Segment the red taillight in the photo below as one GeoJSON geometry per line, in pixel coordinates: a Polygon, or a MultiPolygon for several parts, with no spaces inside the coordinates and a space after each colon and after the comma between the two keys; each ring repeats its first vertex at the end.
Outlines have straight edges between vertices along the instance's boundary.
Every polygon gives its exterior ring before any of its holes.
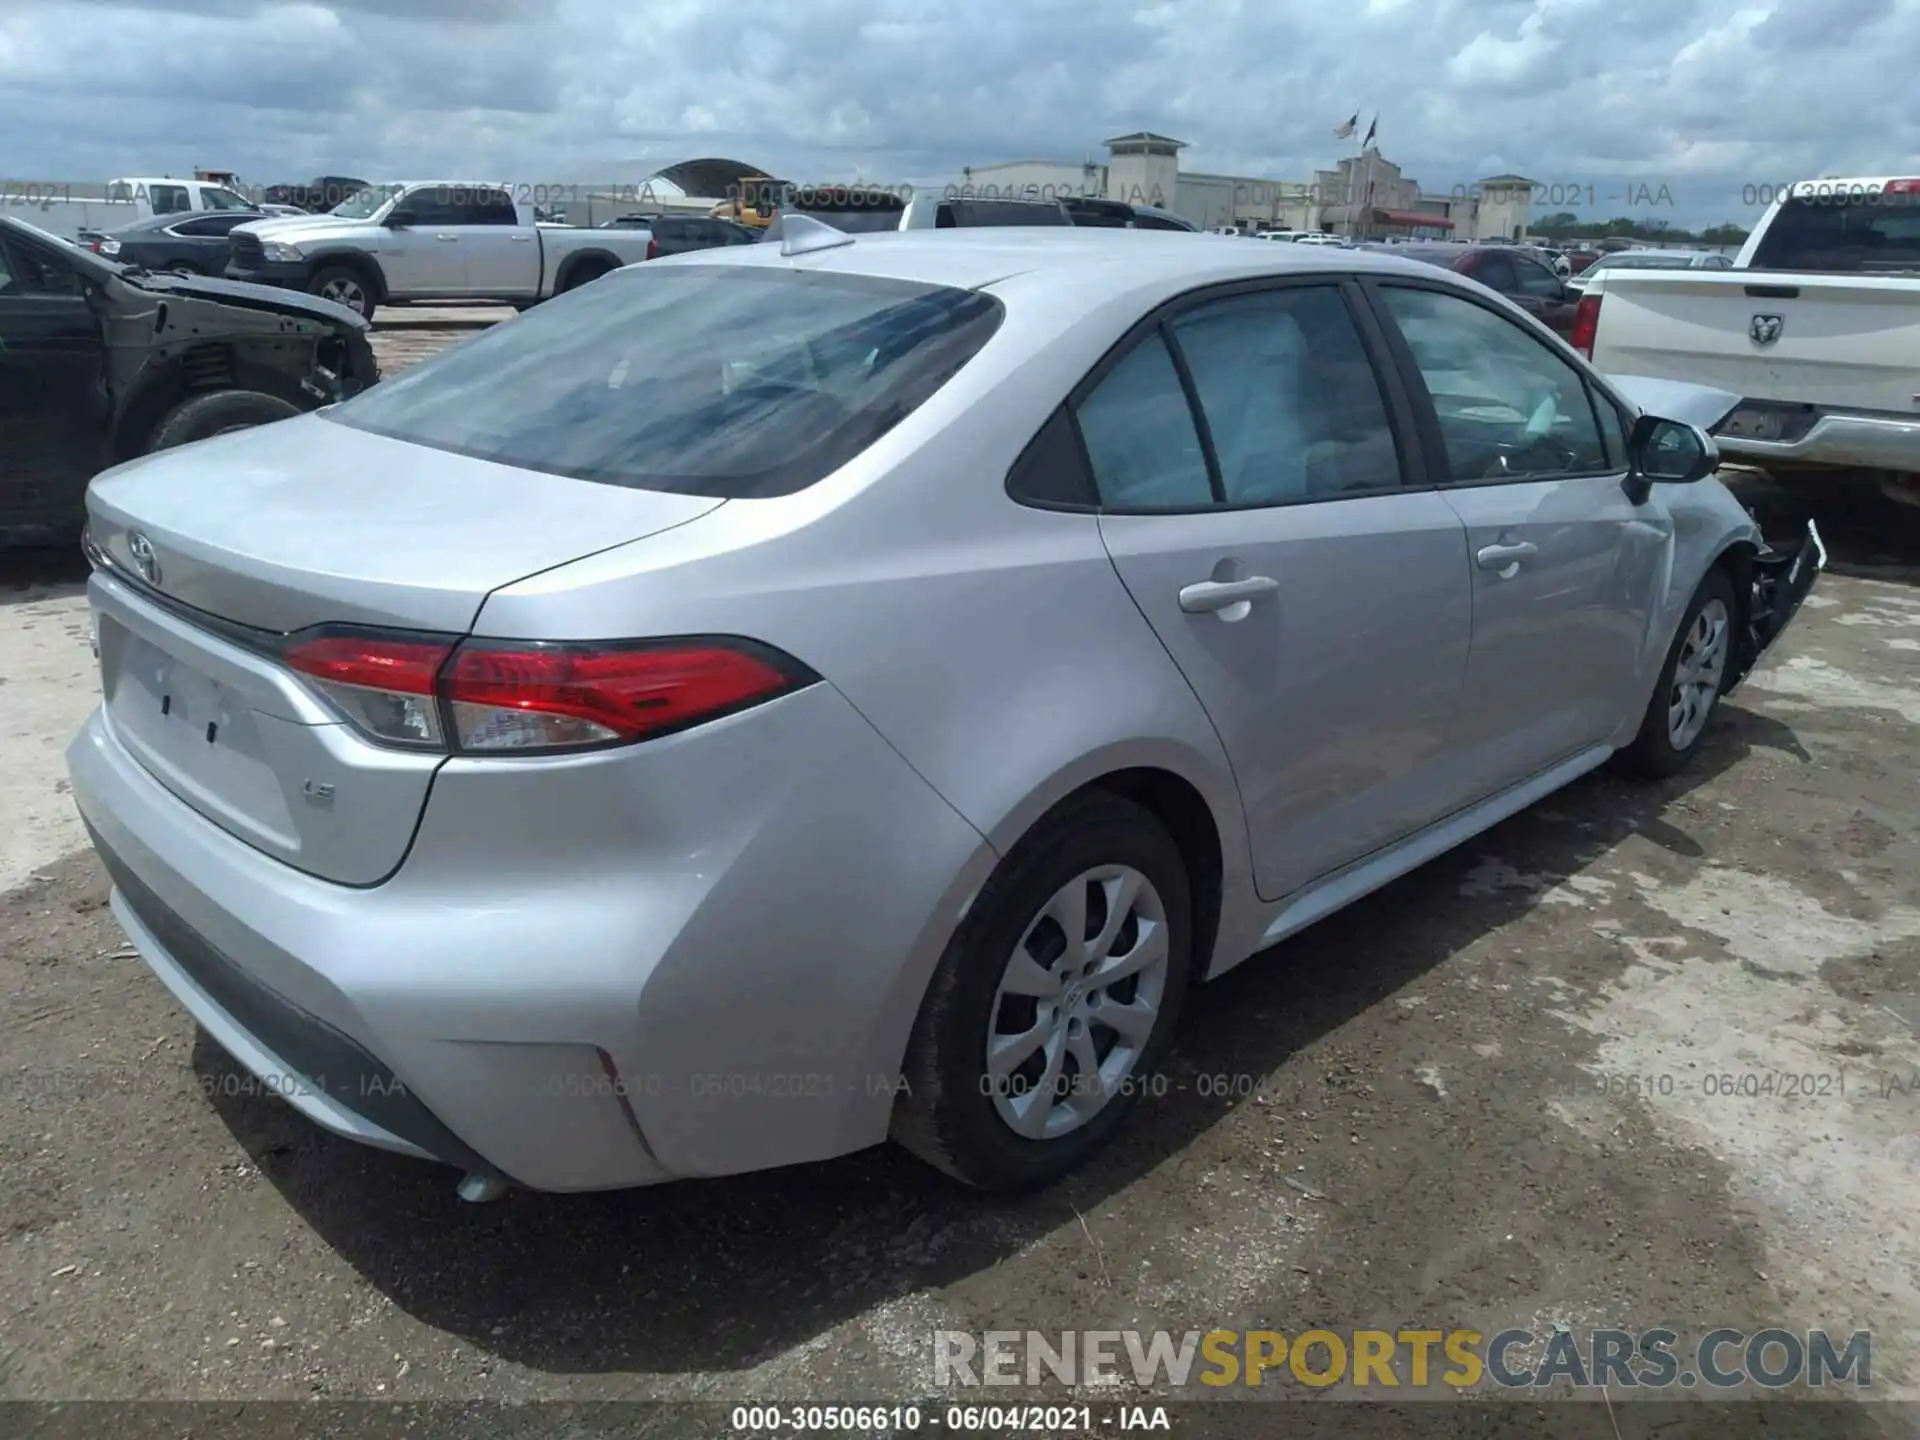
{"type": "Polygon", "coordinates": [[[487,753],[561,750],[630,743],[710,720],[812,682],[812,672],[771,648],[735,639],[595,644],[471,641],[328,631],[289,644],[281,658],[361,730],[381,742],[412,747],[487,753]]]}
{"type": "Polygon", "coordinates": [[[411,694],[433,695],[434,680],[453,648],[445,642],[428,642],[334,634],[295,643],[282,657],[288,667],[319,680],[411,694]]]}
{"type": "Polygon", "coordinates": [[[660,251],[657,239],[650,237],[645,254],[645,259],[650,260],[658,258],[660,251]]]}
{"type": "Polygon", "coordinates": [[[1889,180],[1883,188],[1883,194],[1910,196],[1920,195],[1920,177],[1889,180]]]}
{"type": "Polygon", "coordinates": [[[396,638],[358,633],[324,633],[292,643],[282,654],[283,664],[303,675],[332,705],[369,736],[387,743],[415,748],[441,748],[446,743],[440,708],[435,697],[435,679],[453,649],[450,641],[396,638]]]}
{"type": "Polygon", "coordinates": [[[801,673],[770,652],[728,640],[631,646],[462,644],[445,676],[441,691],[451,704],[460,748],[494,750],[609,744],[650,737],[713,718],[794,688],[801,673]]]}
{"type": "Polygon", "coordinates": [[[1596,294],[1585,294],[1578,301],[1569,337],[1569,343],[1588,359],[1592,360],[1598,321],[1603,296],[1596,294]]]}

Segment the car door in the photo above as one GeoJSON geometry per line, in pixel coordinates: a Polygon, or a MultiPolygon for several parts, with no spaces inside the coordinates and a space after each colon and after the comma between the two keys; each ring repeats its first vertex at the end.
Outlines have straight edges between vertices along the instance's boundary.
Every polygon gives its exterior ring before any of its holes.
{"type": "Polygon", "coordinates": [[[1418,407],[1424,446],[1444,497],[1465,523],[1472,560],[1472,651],[1450,745],[1462,773],[1482,795],[1508,786],[1605,741],[1627,717],[1658,580],[1672,553],[1673,523],[1657,493],[1637,506],[1628,495],[1623,422],[1616,408],[1558,348],[1480,297],[1415,281],[1368,281],[1418,407]]]}
{"type": "Polygon", "coordinates": [[[414,298],[454,296],[468,293],[464,251],[454,225],[459,213],[454,204],[458,187],[422,184],[404,192],[389,215],[377,248],[377,259],[383,270],[389,295],[414,298]]]}
{"type": "Polygon", "coordinates": [[[100,326],[80,290],[74,268],[54,252],[15,235],[0,237],[0,458],[0,532],[26,530],[52,537],[79,530],[85,484],[104,466],[108,400],[101,378],[104,355],[100,326]]]}
{"type": "Polygon", "coordinates": [[[520,216],[509,192],[498,188],[469,187],[456,191],[453,229],[464,257],[467,293],[490,297],[509,297],[536,294],[540,279],[540,250],[534,226],[520,224],[520,216]]]}
{"type": "Polygon", "coordinates": [[[202,274],[223,275],[231,250],[231,231],[237,225],[262,218],[258,214],[246,211],[226,211],[180,220],[164,228],[162,234],[169,242],[162,264],[169,268],[178,265],[189,265],[202,274]]]}
{"type": "Polygon", "coordinates": [[[1244,802],[1259,894],[1274,900],[1434,819],[1452,806],[1451,779],[1437,767],[1462,682],[1470,635],[1468,564],[1462,521],[1423,479],[1419,448],[1397,380],[1381,385],[1378,333],[1355,307],[1356,290],[1331,278],[1206,291],[1170,306],[1087,379],[1072,406],[1098,494],[1103,536],[1122,581],[1210,716],[1230,756],[1244,802]]]}

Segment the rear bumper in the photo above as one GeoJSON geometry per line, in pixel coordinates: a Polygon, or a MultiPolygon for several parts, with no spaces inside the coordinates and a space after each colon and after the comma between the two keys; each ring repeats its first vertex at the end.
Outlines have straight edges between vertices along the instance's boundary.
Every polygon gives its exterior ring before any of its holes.
{"type": "Polygon", "coordinates": [[[821,684],[737,716],[633,749],[544,762],[451,761],[441,770],[407,859],[385,884],[355,889],[309,876],[245,844],[186,806],[141,767],[97,709],[67,752],[75,799],[115,882],[114,913],[151,969],[222,1047],[317,1124],[358,1141],[555,1191],[616,1188],[828,1158],[885,1139],[901,1057],[925,983],[965,903],[992,866],[992,851],[829,685],[821,684]]]}
{"type": "Polygon", "coordinates": [[[1792,439],[1775,440],[1717,432],[1714,439],[1723,454],[1779,465],[1784,464],[1842,468],[1865,468],[1920,473],[1920,418],[1829,410],[1819,415],[1805,432],[1792,439]]]}

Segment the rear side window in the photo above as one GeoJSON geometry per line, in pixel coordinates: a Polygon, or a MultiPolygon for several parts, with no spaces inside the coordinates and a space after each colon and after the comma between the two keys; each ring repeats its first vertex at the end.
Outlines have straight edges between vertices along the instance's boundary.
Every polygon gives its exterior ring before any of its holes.
{"type": "Polygon", "coordinates": [[[189,212],[191,208],[187,187],[180,185],[154,185],[149,188],[150,206],[154,214],[189,212]]]}
{"type": "Polygon", "coordinates": [[[328,419],[400,440],[532,470],[628,487],[733,498],[776,497],[801,490],[854,458],[935,393],[989,340],[1004,314],[998,301],[977,292],[870,277],[732,266],[648,267],[619,272],[584,301],[567,295],[427,361],[326,412],[328,419]]]}
{"type": "Polygon", "coordinates": [[[1753,257],[1752,268],[1842,273],[1902,273],[1920,270],[1920,195],[1891,194],[1840,201],[1826,195],[1787,201],[1773,217],[1753,257]]]}
{"type": "Polygon", "coordinates": [[[1076,415],[1102,505],[1113,509],[1159,511],[1206,507],[1214,502],[1206,458],[1177,369],[1162,337],[1157,331],[1132,348],[1076,408],[1076,415]]]}
{"type": "Polygon", "coordinates": [[[1182,312],[1172,321],[1172,334],[1188,367],[1213,446],[1226,504],[1269,505],[1339,498],[1394,489],[1401,483],[1399,458],[1378,381],[1345,301],[1331,285],[1223,297],[1182,312]]]}
{"type": "Polygon", "coordinates": [[[504,191],[498,190],[455,187],[452,192],[453,214],[448,220],[440,222],[467,225],[497,225],[512,226],[518,224],[518,215],[511,197],[504,191]]]}

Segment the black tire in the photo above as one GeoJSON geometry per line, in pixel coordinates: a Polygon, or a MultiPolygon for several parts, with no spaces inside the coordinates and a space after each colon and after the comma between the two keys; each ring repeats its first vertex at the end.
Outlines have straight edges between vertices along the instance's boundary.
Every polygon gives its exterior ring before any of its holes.
{"type": "Polygon", "coordinates": [[[1048,1184],[1078,1166],[1113,1137],[1152,1078],[1174,1032],[1191,971],[1191,900],[1188,874],[1175,841],[1150,811],[1099,789],[1072,796],[1040,820],[996,868],[944,952],[921,1005],[903,1067],[904,1089],[895,1109],[892,1138],[926,1161],[972,1187],[1011,1192],[1048,1184]],[[1001,1118],[987,1082],[985,1051],[1005,963],[1054,896],[1088,869],[1120,863],[1142,872],[1160,897],[1168,935],[1168,960],[1159,1014],[1124,1086],[1077,1128],[1052,1139],[1025,1139],[1001,1118]]]}
{"type": "Polygon", "coordinates": [[[583,260],[566,273],[561,284],[556,289],[555,294],[567,293],[611,273],[615,266],[599,260],[583,260]]]}
{"type": "Polygon", "coordinates": [[[185,276],[199,276],[205,273],[197,266],[187,261],[176,261],[163,268],[169,273],[185,276]]]}
{"type": "Polygon", "coordinates": [[[221,390],[194,396],[177,406],[165,416],[154,431],[150,449],[158,451],[204,439],[229,431],[248,428],[289,418],[302,412],[298,407],[274,395],[248,390],[221,390]]]}
{"type": "Polygon", "coordinates": [[[1738,636],[1740,617],[1733,584],[1726,571],[1716,567],[1703,579],[1678,626],[1635,739],[1618,756],[1622,766],[1630,772],[1652,779],[1665,778],[1682,770],[1700,748],[1726,685],[1738,636]],[[1706,718],[1684,746],[1675,746],[1669,729],[1669,708],[1675,683],[1675,676],[1689,633],[1704,609],[1717,598],[1725,607],[1728,615],[1728,633],[1720,676],[1707,707],[1706,718]]]}
{"type": "Polygon", "coordinates": [[[327,265],[318,270],[310,279],[307,288],[310,294],[344,304],[371,322],[379,303],[376,287],[361,270],[349,265],[327,265]]]}

